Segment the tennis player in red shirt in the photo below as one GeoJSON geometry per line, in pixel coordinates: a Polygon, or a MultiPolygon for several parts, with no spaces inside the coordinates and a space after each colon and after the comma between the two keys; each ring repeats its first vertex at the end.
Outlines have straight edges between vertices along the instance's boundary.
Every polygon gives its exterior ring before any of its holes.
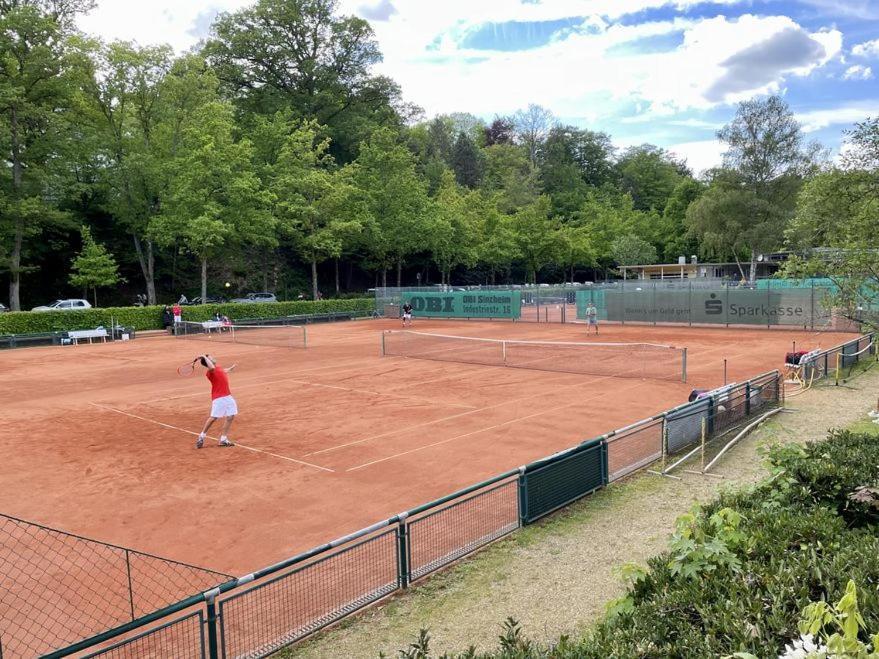
{"type": "Polygon", "coordinates": [[[238,413],[237,404],[230,391],[229,382],[227,373],[235,369],[235,365],[230,366],[228,371],[223,369],[208,353],[197,358],[203,366],[207,369],[206,376],[211,383],[211,393],[212,403],[210,415],[197,439],[196,448],[202,449],[207,432],[215,421],[220,418],[224,419],[223,426],[219,442],[219,447],[229,447],[235,445],[228,439],[227,434],[235,417],[238,413]]]}

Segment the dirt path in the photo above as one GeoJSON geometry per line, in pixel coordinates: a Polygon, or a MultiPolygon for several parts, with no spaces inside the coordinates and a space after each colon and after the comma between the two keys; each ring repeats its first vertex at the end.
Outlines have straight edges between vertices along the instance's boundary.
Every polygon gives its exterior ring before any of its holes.
{"type": "Polygon", "coordinates": [[[519,620],[528,637],[546,641],[585,630],[603,613],[605,604],[624,591],[615,569],[627,562],[641,562],[664,549],[675,518],[688,510],[693,503],[710,499],[721,487],[758,480],[765,473],[758,448],[772,443],[821,439],[830,428],[845,426],[864,418],[879,392],[879,367],[861,375],[845,387],[821,387],[787,401],[791,412],[779,415],[726,454],[717,469],[723,479],[684,474],[681,481],[642,474],[615,485],[536,525],[527,528],[406,593],[282,654],[296,659],[333,657],[376,658],[381,650],[392,657],[416,638],[420,628],[429,628],[434,652],[461,651],[472,645],[484,650],[495,646],[502,621],[509,616],[519,620]]]}

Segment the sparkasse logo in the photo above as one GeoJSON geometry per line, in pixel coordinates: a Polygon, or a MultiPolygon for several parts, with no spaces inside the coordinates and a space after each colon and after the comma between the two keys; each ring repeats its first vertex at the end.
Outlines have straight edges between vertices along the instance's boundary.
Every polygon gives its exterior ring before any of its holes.
{"type": "Polygon", "coordinates": [[[705,301],[705,311],[706,315],[718,315],[723,313],[723,305],[722,300],[718,299],[715,293],[712,293],[709,299],[705,301]]]}

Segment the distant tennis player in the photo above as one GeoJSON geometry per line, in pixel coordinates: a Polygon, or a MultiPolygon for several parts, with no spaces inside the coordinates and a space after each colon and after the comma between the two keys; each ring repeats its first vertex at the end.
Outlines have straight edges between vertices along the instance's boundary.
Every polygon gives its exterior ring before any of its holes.
{"type": "Polygon", "coordinates": [[[203,447],[207,431],[217,419],[223,418],[224,422],[218,446],[223,447],[235,446],[228,438],[227,434],[238,412],[236,400],[231,395],[227,373],[235,369],[234,364],[225,371],[209,354],[205,354],[196,359],[207,369],[206,376],[211,383],[211,394],[212,402],[210,415],[197,439],[196,448],[199,449],[203,447]]]}
{"type": "Polygon", "coordinates": [[[413,308],[410,302],[406,302],[402,308],[402,319],[404,327],[412,324],[412,312],[413,308]]]}
{"type": "Polygon", "coordinates": [[[595,335],[598,335],[598,326],[597,309],[592,301],[590,301],[585,311],[587,322],[587,335],[589,334],[590,328],[594,328],[595,335]]]}

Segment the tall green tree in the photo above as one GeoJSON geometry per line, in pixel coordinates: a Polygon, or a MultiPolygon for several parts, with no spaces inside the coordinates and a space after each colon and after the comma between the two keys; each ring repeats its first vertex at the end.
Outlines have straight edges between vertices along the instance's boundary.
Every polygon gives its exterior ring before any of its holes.
{"type": "Polygon", "coordinates": [[[564,244],[559,220],[551,217],[551,207],[549,198],[545,195],[540,197],[533,203],[518,210],[513,217],[512,222],[513,237],[519,253],[525,264],[527,282],[536,283],[540,269],[549,264],[562,262],[564,244]]]}
{"type": "Polygon", "coordinates": [[[365,202],[368,219],[368,244],[371,258],[382,274],[382,285],[387,285],[387,270],[396,264],[398,287],[402,282],[402,267],[407,257],[415,253],[428,251],[429,247],[424,237],[425,220],[429,209],[427,189],[423,180],[418,176],[414,157],[408,149],[399,142],[395,133],[386,128],[374,133],[368,142],[363,145],[357,160],[354,178],[365,202]]]}
{"type": "Polygon", "coordinates": [[[59,1],[54,3],[19,0],[6,0],[0,12],[0,151],[4,165],[0,170],[0,253],[3,259],[3,269],[9,272],[9,303],[12,310],[21,309],[21,277],[28,268],[23,262],[23,257],[30,242],[40,236],[45,227],[63,220],[55,201],[60,195],[56,187],[58,171],[71,145],[62,139],[72,106],[75,75],[70,74],[77,64],[71,60],[67,40],[70,33],[69,20],[80,9],[81,4],[59,1]]]}
{"type": "Polygon", "coordinates": [[[738,261],[744,279],[745,275],[740,259],[743,255],[750,263],[748,281],[755,281],[757,257],[761,252],[775,250],[781,246],[785,229],[794,212],[797,193],[805,176],[813,171],[820,154],[817,146],[804,144],[801,129],[789,107],[779,96],[742,102],[733,120],[718,132],[718,138],[728,146],[724,156],[724,170],[715,175],[707,192],[687,209],[687,222],[707,253],[719,256],[729,255],[738,261]]]}
{"type": "Polygon", "coordinates": [[[252,166],[252,146],[248,140],[235,141],[233,137],[235,127],[232,108],[220,102],[212,102],[197,110],[191,123],[182,132],[178,156],[169,164],[172,176],[162,214],[153,221],[150,228],[151,236],[162,245],[184,248],[196,258],[201,267],[201,297],[206,298],[208,265],[210,259],[223,258],[231,244],[259,244],[272,245],[276,243],[275,222],[270,212],[271,194],[264,189],[252,166]]]}
{"type": "Polygon", "coordinates": [[[626,234],[615,239],[611,245],[611,252],[616,263],[623,266],[655,263],[657,259],[657,252],[654,246],[639,236],[631,234],[626,234]]]}
{"type": "Polygon", "coordinates": [[[82,249],[73,261],[70,282],[73,286],[81,287],[86,293],[90,287],[93,292],[94,304],[97,308],[97,288],[112,286],[118,283],[121,279],[118,270],[118,265],[113,255],[108,252],[104,246],[95,241],[88,227],[83,226],[81,230],[82,249]]]}
{"type": "Polygon", "coordinates": [[[433,202],[431,212],[428,217],[427,232],[430,237],[430,248],[433,258],[441,273],[441,283],[448,284],[452,269],[462,265],[471,267],[476,264],[479,253],[479,223],[482,200],[478,192],[466,192],[460,189],[453,174],[447,170],[440,188],[433,202]]]}
{"type": "Polygon", "coordinates": [[[562,263],[570,274],[570,282],[575,284],[575,270],[577,266],[592,266],[595,262],[591,233],[588,227],[566,224],[561,227],[561,251],[562,263]]]}
{"type": "Polygon", "coordinates": [[[130,235],[144,280],[148,304],[156,304],[155,257],[153,242],[148,235],[150,221],[160,212],[162,196],[167,185],[164,164],[171,155],[156,138],[161,130],[161,122],[166,118],[163,93],[172,63],[170,47],[139,47],[124,41],[110,44],[95,43],[88,54],[92,69],[82,85],[83,97],[79,115],[95,129],[102,140],[101,156],[106,164],[102,169],[102,177],[106,190],[106,208],[116,220],[120,229],[130,235]]]}
{"type": "Polygon", "coordinates": [[[287,109],[294,111],[301,119],[313,119],[328,128],[337,160],[347,162],[354,158],[359,141],[376,126],[400,124],[395,108],[400,104],[400,89],[391,79],[372,74],[372,68],[383,59],[369,22],[356,17],[339,15],[337,0],[258,0],[255,4],[235,12],[220,14],[213,27],[214,37],[206,44],[204,52],[229,94],[244,111],[265,114],[287,109]]]}
{"type": "Polygon", "coordinates": [[[874,328],[879,327],[879,120],[867,119],[848,132],[847,147],[841,168],[832,168],[817,175],[805,184],[798,198],[796,214],[787,231],[788,245],[799,253],[785,264],[785,272],[789,277],[817,276],[830,277],[836,285],[829,303],[850,319],[867,323],[874,328]]]}
{"type": "Polygon", "coordinates": [[[317,300],[319,291],[318,265],[327,259],[340,257],[345,247],[362,229],[365,210],[354,184],[350,169],[335,170],[333,159],[328,154],[329,138],[319,136],[318,127],[314,122],[307,122],[296,128],[287,136],[272,170],[270,188],[274,198],[274,216],[278,219],[280,232],[293,237],[298,252],[311,267],[312,297],[317,300]]]}
{"type": "Polygon", "coordinates": [[[482,177],[483,164],[480,151],[472,139],[464,132],[460,132],[453,147],[452,164],[456,179],[459,185],[472,189],[478,187],[482,177]]]}
{"type": "Polygon", "coordinates": [[[664,150],[649,144],[629,148],[620,158],[617,164],[620,182],[620,189],[632,197],[635,209],[643,211],[655,210],[662,212],[676,187],[684,178],[685,167],[664,150]]]}

